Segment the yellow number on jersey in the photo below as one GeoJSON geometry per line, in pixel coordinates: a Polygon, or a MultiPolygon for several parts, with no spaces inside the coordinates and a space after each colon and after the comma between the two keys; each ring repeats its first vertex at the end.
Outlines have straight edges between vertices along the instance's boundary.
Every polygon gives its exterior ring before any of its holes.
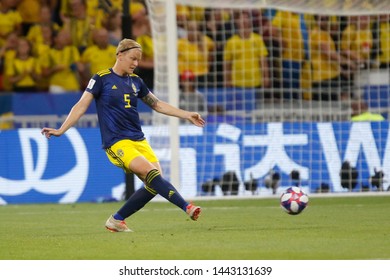
{"type": "Polygon", "coordinates": [[[124,94],[125,108],[129,108],[131,107],[130,100],[131,102],[130,98],[130,94],[124,94]]]}

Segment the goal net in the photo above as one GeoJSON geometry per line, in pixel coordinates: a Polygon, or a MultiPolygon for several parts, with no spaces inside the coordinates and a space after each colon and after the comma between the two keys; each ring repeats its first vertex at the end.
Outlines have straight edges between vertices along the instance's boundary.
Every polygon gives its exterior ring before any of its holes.
{"type": "Polygon", "coordinates": [[[390,2],[383,0],[228,0],[222,1],[146,0],[153,34],[155,70],[154,92],[159,98],[183,109],[200,112],[207,122],[205,128],[199,128],[173,118],[153,117],[153,124],[144,131],[159,155],[166,175],[187,195],[249,195],[267,193],[278,193],[285,187],[298,184],[310,192],[373,191],[387,189],[390,164],[388,127],[390,83],[390,2]]]}

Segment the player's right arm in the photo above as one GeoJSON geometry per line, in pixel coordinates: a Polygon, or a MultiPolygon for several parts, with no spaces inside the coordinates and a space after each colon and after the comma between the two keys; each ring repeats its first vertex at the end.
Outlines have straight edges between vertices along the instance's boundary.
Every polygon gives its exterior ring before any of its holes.
{"type": "Polygon", "coordinates": [[[85,91],[80,99],[72,108],[66,119],[59,129],[50,128],[44,127],[41,131],[41,132],[45,137],[49,139],[52,135],[55,136],[60,136],[63,134],[77,122],[84,114],[90,105],[93,99],[94,99],[93,94],[90,93],[86,91],[85,91]]]}

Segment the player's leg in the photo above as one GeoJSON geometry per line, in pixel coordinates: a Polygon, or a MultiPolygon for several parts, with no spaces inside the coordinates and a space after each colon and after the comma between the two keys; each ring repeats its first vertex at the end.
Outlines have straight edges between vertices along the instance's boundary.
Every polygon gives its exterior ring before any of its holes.
{"type": "Polygon", "coordinates": [[[135,173],[140,179],[144,181],[147,189],[151,191],[154,191],[169,201],[185,211],[188,204],[172,184],[163,178],[161,174],[161,169],[158,162],[150,163],[145,157],[141,156],[136,158],[131,162],[128,169],[135,173]]]}
{"type": "Polygon", "coordinates": [[[201,208],[185,201],[184,199],[172,184],[163,178],[161,174],[161,168],[159,162],[155,162],[151,163],[143,157],[137,157],[129,164],[129,169],[139,176],[145,183],[146,187],[156,191],[159,194],[180,208],[188,214],[192,220],[197,220],[201,212],[201,208]]]}
{"type": "Polygon", "coordinates": [[[132,194],[121,208],[107,220],[106,224],[106,228],[111,231],[128,231],[127,226],[124,220],[132,215],[138,211],[142,208],[151,200],[156,196],[156,192],[152,192],[145,187],[141,187],[132,194]]]}
{"type": "MultiPolygon", "coordinates": [[[[114,214],[109,217],[105,225],[107,229],[113,232],[130,232],[124,220],[132,215],[145,206],[145,204],[155,197],[156,193],[154,190],[149,189],[142,187],[137,190],[132,194],[121,208],[114,214]]],[[[106,150],[106,154],[111,163],[121,168],[126,172],[130,172],[127,167],[127,166],[133,159],[135,157],[141,156],[140,152],[138,152],[134,145],[133,141],[127,140],[123,140],[118,142],[111,147],[106,150]]]]}
{"type": "MultiPolygon", "coordinates": [[[[128,199],[124,205],[119,209],[117,213],[113,215],[115,219],[119,220],[123,220],[129,217],[145,206],[147,203],[155,197],[157,193],[155,190],[148,188],[145,183],[144,187],[140,188],[133,193],[128,199]]],[[[160,172],[161,174],[161,168],[158,162],[154,163],[152,163],[160,172]]]]}
{"type": "Polygon", "coordinates": [[[145,182],[145,187],[137,190],[113,216],[114,219],[118,221],[122,221],[129,217],[143,207],[158,193],[169,201],[177,206],[187,213],[188,213],[192,220],[197,220],[201,210],[200,207],[191,204],[184,200],[184,199],[172,184],[164,179],[161,174],[161,168],[159,162],[155,162],[151,163],[142,156],[139,156],[132,160],[128,168],[132,172],[145,182]]]}
{"type": "Polygon", "coordinates": [[[161,167],[156,156],[147,141],[137,141],[121,140],[110,148],[106,150],[107,155],[111,162],[117,166],[123,168],[125,171],[135,173],[145,184],[144,188],[141,188],[134,193],[118,211],[107,220],[106,225],[107,229],[114,231],[129,231],[124,221],[127,218],[136,212],[152,199],[157,193],[165,198],[185,211],[193,220],[197,219],[201,211],[200,207],[195,206],[185,201],[173,186],[162,177],[161,167]],[[123,225],[126,229],[122,230],[123,225]]]}
{"type": "Polygon", "coordinates": [[[148,142],[145,140],[136,143],[137,149],[142,155],[142,157],[138,157],[129,163],[129,169],[136,174],[144,181],[146,186],[155,191],[169,201],[185,211],[193,220],[197,220],[201,210],[201,208],[190,203],[186,202],[180,194],[172,184],[163,178],[160,165],[157,157],[148,142]]]}

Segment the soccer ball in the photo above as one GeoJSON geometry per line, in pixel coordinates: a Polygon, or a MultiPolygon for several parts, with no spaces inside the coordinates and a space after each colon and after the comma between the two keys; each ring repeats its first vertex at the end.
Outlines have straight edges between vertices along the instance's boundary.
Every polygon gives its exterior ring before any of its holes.
{"type": "Polygon", "coordinates": [[[291,215],[296,215],[302,212],[307,206],[309,201],[309,197],[308,196],[301,188],[297,187],[291,187],[286,190],[283,193],[280,198],[280,202],[281,208],[291,215]]]}

